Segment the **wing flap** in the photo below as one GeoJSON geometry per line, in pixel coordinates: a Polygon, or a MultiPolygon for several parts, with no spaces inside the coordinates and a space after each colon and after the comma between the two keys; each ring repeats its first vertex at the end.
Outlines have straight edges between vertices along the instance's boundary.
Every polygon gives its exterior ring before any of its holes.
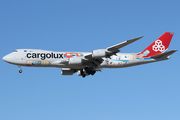
{"type": "Polygon", "coordinates": [[[92,53],[89,53],[84,56],[84,57],[88,59],[92,58],[92,53]]]}

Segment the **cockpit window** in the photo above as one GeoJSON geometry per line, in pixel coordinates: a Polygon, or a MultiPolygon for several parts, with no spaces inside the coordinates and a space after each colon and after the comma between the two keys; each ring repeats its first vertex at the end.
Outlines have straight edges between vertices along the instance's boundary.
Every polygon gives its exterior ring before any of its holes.
{"type": "Polygon", "coordinates": [[[15,52],[19,52],[16,50],[12,51],[15,52]]]}

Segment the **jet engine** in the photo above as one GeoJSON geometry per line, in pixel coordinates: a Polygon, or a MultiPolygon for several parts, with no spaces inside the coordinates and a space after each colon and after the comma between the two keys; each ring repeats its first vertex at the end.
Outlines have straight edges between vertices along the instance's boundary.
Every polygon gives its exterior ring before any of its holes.
{"type": "Polygon", "coordinates": [[[82,58],[76,57],[72,58],[69,58],[69,65],[80,65],[82,62],[82,58]]]}
{"type": "Polygon", "coordinates": [[[93,50],[92,53],[92,57],[95,58],[105,57],[107,55],[106,50],[107,49],[99,49],[97,50],[93,50]]]}
{"type": "Polygon", "coordinates": [[[117,53],[118,52],[120,52],[120,50],[116,49],[109,49],[111,50],[105,49],[100,49],[92,51],[92,57],[95,58],[108,57],[117,53]]]}
{"type": "Polygon", "coordinates": [[[76,71],[72,69],[68,68],[62,68],[61,70],[61,74],[64,75],[73,75],[76,71]]]}

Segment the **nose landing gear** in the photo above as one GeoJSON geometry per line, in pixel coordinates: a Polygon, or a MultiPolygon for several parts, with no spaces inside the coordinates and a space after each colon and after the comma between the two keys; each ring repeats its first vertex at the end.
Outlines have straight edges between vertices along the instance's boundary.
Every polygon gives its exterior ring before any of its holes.
{"type": "Polygon", "coordinates": [[[19,67],[19,73],[23,73],[22,72],[21,66],[17,66],[19,67]]]}

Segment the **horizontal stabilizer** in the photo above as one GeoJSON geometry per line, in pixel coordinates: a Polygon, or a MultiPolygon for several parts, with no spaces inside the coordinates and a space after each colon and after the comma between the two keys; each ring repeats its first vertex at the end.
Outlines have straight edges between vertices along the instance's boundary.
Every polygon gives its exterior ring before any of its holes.
{"type": "Polygon", "coordinates": [[[153,56],[150,57],[153,58],[158,58],[167,57],[171,55],[172,54],[178,50],[172,50],[167,52],[166,52],[153,56]]]}

